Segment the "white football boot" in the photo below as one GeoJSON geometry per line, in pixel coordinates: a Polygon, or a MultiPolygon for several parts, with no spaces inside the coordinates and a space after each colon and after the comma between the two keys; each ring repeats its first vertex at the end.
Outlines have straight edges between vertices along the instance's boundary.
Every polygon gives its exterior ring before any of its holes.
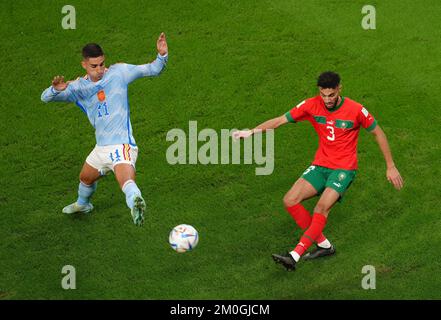
{"type": "Polygon", "coordinates": [[[140,195],[136,195],[134,199],[134,205],[132,209],[131,208],[131,213],[134,224],[138,226],[142,226],[144,222],[144,213],[146,209],[146,205],[144,200],[140,195]]]}
{"type": "Polygon", "coordinates": [[[90,203],[83,205],[76,204],[78,203],[76,202],[73,203],[63,208],[62,212],[66,214],[81,213],[90,213],[93,209],[93,205],[90,203]]]}

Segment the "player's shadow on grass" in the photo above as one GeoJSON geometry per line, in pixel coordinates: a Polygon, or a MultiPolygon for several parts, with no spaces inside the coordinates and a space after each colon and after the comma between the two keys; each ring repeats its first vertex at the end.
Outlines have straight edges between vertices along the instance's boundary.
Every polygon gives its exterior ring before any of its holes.
{"type": "Polygon", "coordinates": [[[70,220],[79,221],[85,220],[83,221],[85,221],[90,219],[93,214],[94,214],[96,209],[95,209],[90,213],[75,213],[67,215],[70,220]]]}

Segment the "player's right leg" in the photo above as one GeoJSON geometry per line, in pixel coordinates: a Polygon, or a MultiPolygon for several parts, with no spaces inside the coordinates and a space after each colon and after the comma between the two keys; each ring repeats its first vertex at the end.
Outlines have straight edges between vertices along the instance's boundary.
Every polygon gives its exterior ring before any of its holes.
{"type": "Polygon", "coordinates": [[[285,208],[292,217],[296,222],[301,229],[305,229],[309,226],[311,218],[308,212],[303,206],[301,202],[317,195],[317,190],[308,181],[303,178],[299,178],[288,192],[284,195],[283,201],[285,208]]]}
{"type": "MultiPolygon", "coordinates": [[[[309,227],[312,219],[308,211],[304,207],[301,202],[317,195],[320,190],[315,182],[316,187],[302,176],[302,177],[298,179],[289,191],[285,195],[283,199],[284,205],[288,212],[296,222],[299,227],[303,230],[309,227]]],[[[297,263],[289,253],[284,254],[272,254],[272,257],[275,262],[283,265],[288,270],[294,270],[297,263]]],[[[304,174],[311,170],[311,167],[306,170],[304,174]]],[[[323,186],[326,181],[324,179],[323,186]]]]}
{"type": "MultiPolygon", "coordinates": [[[[322,168],[318,166],[310,166],[302,175],[288,192],[283,199],[285,207],[288,212],[296,222],[299,227],[303,230],[306,230],[310,225],[312,220],[312,216],[304,207],[301,203],[303,201],[313,197],[320,193],[322,193],[326,185],[327,179],[326,175],[322,168]]],[[[317,239],[317,243],[322,244],[325,248],[329,242],[322,233],[317,239]]]]}
{"type": "MultiPolygon", "coordinates": [[[[296,222],[297,224],[303,231],[310,227],[312,220],[311,215],[301,203],[303,201],[313,197],[320,193],[324,190],[326,184],[327,178],[321,167],[315,166],[310,166],[301,176],[287,193],[283,199],[285,207],[288,212],[296,222]]],[[[274,261],[283,264],[287,270],[294,270],[296,264],[299,259],[294,259],[290,253],[284,254],[273,254],[272,256],[274,261]]],[[[322,233],[317,238],[317,242],[321,244],[326,243],[330,243],[322,233]]]]}
{"type": "Polygon", "coordinates": [[[340,194],[332,188],[327,187],[321,196],[321,197],[315,208],[311,223],[307,230],[305,231],[295,249],[285,255],[273,255],[273,259],[277,262],[283,264],[288,271],[295,269],[297,263],[301,257],[317,239],[326,225],[328,213],[337,200],[340,198],[340,194]]]}
{"type": "Polygon", "coordinates": [[[97,181],[101,175],[100,171],[95,168],[86,162],[85,162],[81,171],[80,176],[80,182],[78,188],[78,197],[77,201],[63,208],[62,212],[66,214],[79,213],[88,213],[93,210],[93,206],[90,202],[90,198],[96,190],[97,186],[97,181]]]}

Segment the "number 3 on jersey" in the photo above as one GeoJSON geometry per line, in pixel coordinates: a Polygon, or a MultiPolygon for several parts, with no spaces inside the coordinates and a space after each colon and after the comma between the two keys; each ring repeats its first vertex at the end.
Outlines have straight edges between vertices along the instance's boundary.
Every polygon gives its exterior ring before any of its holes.
{"type": "Polygon", "coordinates": [[[327,136],[327,139],[330,141],[334,141],[335,139],[334,127],[330,126],[325,127],[330,130],[329,134],[331,135],[327,136]]]}

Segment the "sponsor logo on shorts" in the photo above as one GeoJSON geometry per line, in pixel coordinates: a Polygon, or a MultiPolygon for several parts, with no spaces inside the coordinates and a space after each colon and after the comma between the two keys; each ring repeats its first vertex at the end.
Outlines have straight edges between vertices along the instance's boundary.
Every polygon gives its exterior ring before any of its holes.
{"type": "Polygon", "coordinates": [[[339,183],[334,182],[333,184],[337,187],[340,188],[342,185],[339,183]]]}

